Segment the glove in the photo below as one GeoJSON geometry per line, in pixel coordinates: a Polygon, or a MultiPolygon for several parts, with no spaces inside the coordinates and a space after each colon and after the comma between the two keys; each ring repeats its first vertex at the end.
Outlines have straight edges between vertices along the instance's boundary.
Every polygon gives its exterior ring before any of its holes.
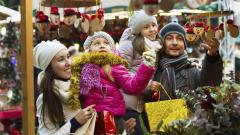
{"type": "Polygon", "coordinates": [[[151,51],[147,51],[143,53],[143,63],[148,66],[153,67],[155,66],[156,60],[156,52],[153,50],[149,50],[151,51]]]}

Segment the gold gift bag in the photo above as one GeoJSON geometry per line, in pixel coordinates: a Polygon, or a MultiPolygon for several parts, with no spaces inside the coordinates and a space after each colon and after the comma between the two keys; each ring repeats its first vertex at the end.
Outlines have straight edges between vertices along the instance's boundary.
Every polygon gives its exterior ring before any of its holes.
{"type": "MultiPolygon", "coordinates": [[[[187,107],[186,101],[183,99],[171,99],[167,92],[161,84],[161,86],[162,88],[170,100],[160,101],[145,103],[145,108],[149,122],[150,127],[150,131],[153,132],[160,131],[164,131],[164,127],[167,126],[173,122],[173,121],[181,119],[185,119],[189,117],[191,113],[189,109],[187,107]]],[[[160,91],[159,92],[160,94],[160,91]]]]}

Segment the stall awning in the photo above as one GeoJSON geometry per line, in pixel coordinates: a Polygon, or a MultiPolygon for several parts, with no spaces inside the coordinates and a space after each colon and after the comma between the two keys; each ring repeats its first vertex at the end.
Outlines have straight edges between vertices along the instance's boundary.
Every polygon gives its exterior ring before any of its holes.
{"type": "Polygon", "coordinates": [[[10,22],[8,21],[16,22],[20,22],[20,12],[14,10],[7,7],[1,6],[0,4],[0,24],[4,24],[10,22]]]}

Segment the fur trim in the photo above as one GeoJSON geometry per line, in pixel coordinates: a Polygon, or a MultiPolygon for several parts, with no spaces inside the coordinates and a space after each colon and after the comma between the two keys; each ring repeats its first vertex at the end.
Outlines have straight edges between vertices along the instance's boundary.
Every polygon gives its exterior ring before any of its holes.
{"type": "Polygon", "coordinates": [[[68,103],[72,109],[76,109],[80,108],[80,100],[79,102],[80,94],[80,74],[83,67],[86,63],[91,63],[96,64],[100,66],[103,66],[108,64],[113,65],[121,64],[126,66],[127,67],[128,65],[126,60],[115,54],[107,53],[82,53],[84,54],[80,54],[78,57],[74,57],[72,60],[72,76],[70,80],[71,82],[69,90],[69,96],[68,103]]]}

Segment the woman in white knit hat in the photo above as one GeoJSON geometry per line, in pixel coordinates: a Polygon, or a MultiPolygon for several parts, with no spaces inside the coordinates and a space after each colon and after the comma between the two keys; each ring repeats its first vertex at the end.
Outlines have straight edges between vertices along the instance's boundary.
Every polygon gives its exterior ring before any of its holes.
{"type": "Polygon", "coordinates": [[[58,41],[54,40],[55,41],[44,41],[40,43],[33,49],[34,61],[34,66],[43,70],[38,77],[39,88],[42,92],[39,96],[36,103],[37,109],[36,115],[37,115],[39,123],[38,132],[39,135],[69,135],[70,133],[74,133],[79,134],[79,128],[91,118],[94,111],[94,105],[91,105],[83,109],[79,108],[75,110],[70,108],[67,103],[68,95],[68,89],[70,84],[69,80],[71,76],[71,61],[69,57],[68,51],[66,47],[58,41]]]}
{"type": "MultiPolygon", "coordinates": [[[[157,34],[158,34],[158,26],[157,21],[155,16],[151,16],[147,14],[146,14],[144,10],[138,10],[140,11],[135,11],[133,15],[130,17],[129,22],[129,28],[126,29],[122,35],[121,39],[120,39],[118,51],[119,51],[121,56],[127,60],[129,65],[128,67],[129,71],[133,74],[135,73],[142,60],[142,56],[143,52],[149,50],[153,50],[157,52],[161,49],[162,45],[161,46],[161,41],[157,34]]],[[[143,120],[146,127],[148,128],[148,121],[144,111],[144,108],[143,93],[137,96],[135,96],[123,93],[126,102],[127,110],[125,117],[127,120],[130,116],[136,118],[137,122],[135,133],[135,134],[139,135],[143,135],[142,127],[140,125],[140,121],[139,116],[141,116],[143,120]]],[[[146,87],[145,92],[149,92],[148,91],[146,87]]]]}

